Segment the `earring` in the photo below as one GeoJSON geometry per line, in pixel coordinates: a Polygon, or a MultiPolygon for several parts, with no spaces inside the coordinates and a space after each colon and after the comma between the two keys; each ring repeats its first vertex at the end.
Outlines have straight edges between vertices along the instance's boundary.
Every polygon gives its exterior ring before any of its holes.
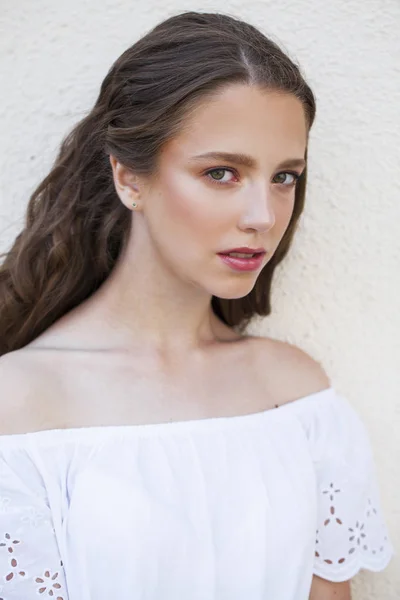
{"type": "MultiPolygon", "coordinates": [[[[137,191],[138,193],[139,189],[138,186],[135,184],[134,183],[132,187],[136,190],[134,191],[137,191]]],[[[132,204],[133,208],[137,208],[137,206],[138,206],[136,202],[133,202],[132,204]]]]}

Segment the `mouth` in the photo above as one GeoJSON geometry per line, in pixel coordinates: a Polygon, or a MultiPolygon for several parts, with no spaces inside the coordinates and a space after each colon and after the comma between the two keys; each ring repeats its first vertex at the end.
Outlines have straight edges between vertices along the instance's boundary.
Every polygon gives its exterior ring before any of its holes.
{"type": "Polygon", "coordinates": [[[224,263],[231,268],[237,271],[251,271],[258,270],[261,266],[263,262],[264,257],[266,253],[265,251],[256,252],[252,253],[246,252],[239,252],[231,251],[233,252],[222,253],[218,253],[218,255],[224,263]]]}
{"type": "Polygon", "coordinates": [[[240,258],[250,258],[259,256],[265,254],[266,252],[265,248],[261,247],[257,248],[245,247],[237,247],[233,248],[228,249],[230,250],[223,251],[218,254],[222,255],[229,256],[240,258]]]}
{"type": "Polygon", "coordinates": [[[251,258],[265,254],[265,252],[256,252],[252,253],[246,252],[221,252],[220,255],[225,256],[229,256],[234,257],[248,259],[246,258],[251,258]]]}

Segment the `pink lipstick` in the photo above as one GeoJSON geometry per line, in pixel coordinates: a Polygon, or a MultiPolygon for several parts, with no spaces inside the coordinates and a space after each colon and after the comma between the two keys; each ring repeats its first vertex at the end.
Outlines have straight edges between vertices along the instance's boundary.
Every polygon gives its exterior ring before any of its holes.
{"type": "Polygon", "coordinates": [[[254,249],[246,247],[232,249],[218,253],[223,262],[235,270],[240,271],[251,271],[259,269],[263,262],[266,251],[264,248],[258,248],[254,249]]]}

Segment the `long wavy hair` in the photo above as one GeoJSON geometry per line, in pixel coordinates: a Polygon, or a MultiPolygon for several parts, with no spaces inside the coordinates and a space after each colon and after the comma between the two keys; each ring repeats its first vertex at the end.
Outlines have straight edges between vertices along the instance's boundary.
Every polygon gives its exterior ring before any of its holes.
{"type": "MultiPolygon", "coordinates": [[[[96,291],[111,272],[128,239],[132,214],[120,200],[115,189],[109,157],[112,153],[118,161],[139,175],[152,176],[157,172],[158,157],[164,143],[179,133],[190,110],[220,88],[233,83],[242,83],[293,94],[302,102],[309,132],[315,118],[315,98],[297,66],[277,45],[252,25],[225,14],[188,11],[168,18],[156,26],[125,51],[114,63],[102,83],[98,97],[92,109],[62,140],[56,159],[49,173],[33,192],[27,206],[23,229],[16,237],[9,251],[0,255],[4,260],[0,266],[0,355],[16,350],[28,344],[56,321],[96,291]]],[[[224,323],[242,332],[254,315],[266,316],[271,313],[270,294],[274,270],[288,252],[304,203],[307,176],[305,170],[296,186],[294,210],[288,227],[272,258],[263,269],[250,293],[239,299],[212,298],[212,309],[224,323]]]]}

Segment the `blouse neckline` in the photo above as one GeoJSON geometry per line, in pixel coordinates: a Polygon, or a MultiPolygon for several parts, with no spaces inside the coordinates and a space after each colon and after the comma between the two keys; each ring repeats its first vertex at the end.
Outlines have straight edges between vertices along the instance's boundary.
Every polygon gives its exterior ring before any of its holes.
{"type": "Polygon", "coordinates": [[[65,439],[82,441],[116,434],[123,435],[136,433],[141,436],[170,432],[185,431],[206,431],[212,429],[223,429],[229,427],[234,427],[246,424],[251,424],[260,420],[279,418],[283,415],[299,407],[304,406],[320,397],[329,397],[336,391],[332,385],[322,390],[315,392],[273,408],[255,412],[236,415],[209,417],[197,419],[170,421],[156,423],[109,425],[100,425],[77,427],[44,429],[30,432],[0,435],[0,448],[3,442],[9,442],[26,440],[34,438],[44,440],[65,439]]]}

